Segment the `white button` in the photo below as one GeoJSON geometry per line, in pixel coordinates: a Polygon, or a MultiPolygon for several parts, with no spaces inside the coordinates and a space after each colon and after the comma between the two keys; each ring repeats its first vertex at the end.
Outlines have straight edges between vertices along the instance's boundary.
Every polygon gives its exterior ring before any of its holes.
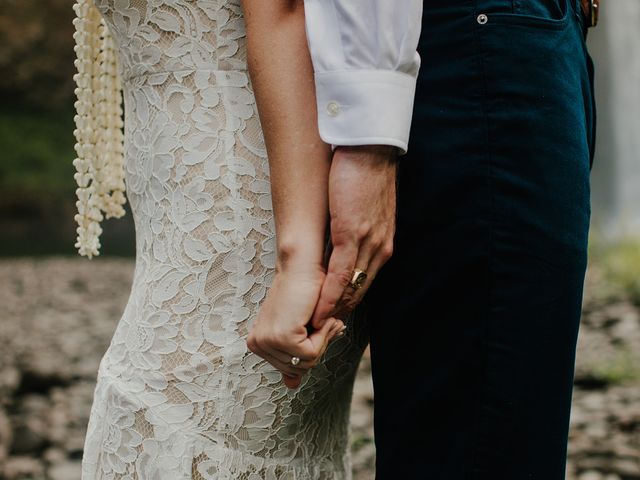
{"type": "Polygon", "coordinates": [[[340,109],[340,105],[336,102],[332,101],[327,104],[327,111],[329,115],[334,117],[335,116],[339,113],[340,109]]]}
{"type": "Polygon", "coordinates": [[[479,14],[477,17],[477,22],[480,24],[486,24],[488,20],[488,18],[486,14],[479,14]]]}

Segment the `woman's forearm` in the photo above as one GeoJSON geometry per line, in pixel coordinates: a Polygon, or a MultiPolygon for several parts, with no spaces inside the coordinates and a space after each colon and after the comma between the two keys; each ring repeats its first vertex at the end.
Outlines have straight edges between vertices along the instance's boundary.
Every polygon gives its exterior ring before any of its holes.
{"type": "Polygon", "coordinates": [[[278,265],[302,261],[321,265],[327,216],[327,188],[331,154],[331,148],[319,138],[312,62],[308,49],[305,28],[303,0],[242,0],[247,33],[248,65],[268,154],[278,253],[278,265]]]}

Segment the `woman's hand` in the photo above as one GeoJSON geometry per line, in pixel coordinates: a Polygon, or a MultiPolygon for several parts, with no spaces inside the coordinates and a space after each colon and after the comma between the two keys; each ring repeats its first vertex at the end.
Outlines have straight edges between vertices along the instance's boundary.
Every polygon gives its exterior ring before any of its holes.
{"type": "Polygon", "coordinates": [[[247,339],[247,344],[249,349],[269,362],[282,373],[285,385],[290,388],[296,388],[300,385],[303,375],[311,368],[316,365],[324,353],[330,341],[335,338],[344,327],[343,321],[336,319],[328,319],[321,328],[309,334],[307,326],[317,303],[325,275],[320,266],[305,266],[286,268],[277,271],[273,282],[261,307],[247,339]],[[300,363],[295,367],[289,362],[293,355],[300,358],[300,363]]]}

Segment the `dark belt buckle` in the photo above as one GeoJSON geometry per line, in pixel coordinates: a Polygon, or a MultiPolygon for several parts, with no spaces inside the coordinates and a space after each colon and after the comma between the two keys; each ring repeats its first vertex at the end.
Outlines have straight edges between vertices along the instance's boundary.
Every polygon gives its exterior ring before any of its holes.
{"type": "Polygon", "coordinates": [[[597,0],[589,0],[589,17],[590,25],[588,26],[592,27],[596,26],[598,22],[599,4],[597,0]]]}

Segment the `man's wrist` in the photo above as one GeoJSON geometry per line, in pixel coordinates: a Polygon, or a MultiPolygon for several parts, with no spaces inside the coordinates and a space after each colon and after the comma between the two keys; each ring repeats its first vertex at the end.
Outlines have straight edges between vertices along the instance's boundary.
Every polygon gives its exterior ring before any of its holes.
{"type": "Polygon", "coordinates": [[[385,169],[389,166],[396,168],[399,162],[399,148],[391,145],[366,145],[348,146],[338,146],[334,152],[333,157],[334,161],[338,157],[352,160],[362,164],[366,167],[382,168],[385,169]]]}
{"type": "Polygon", "coordinates": [[[337,145],[335,150],[341,150],[347,152],[363,152],[372,153],[378,155],[383,155],[391,157],[397,157],[400,151],[399,147],[393,145],[379,144],[374,145],[337,145]]]}

